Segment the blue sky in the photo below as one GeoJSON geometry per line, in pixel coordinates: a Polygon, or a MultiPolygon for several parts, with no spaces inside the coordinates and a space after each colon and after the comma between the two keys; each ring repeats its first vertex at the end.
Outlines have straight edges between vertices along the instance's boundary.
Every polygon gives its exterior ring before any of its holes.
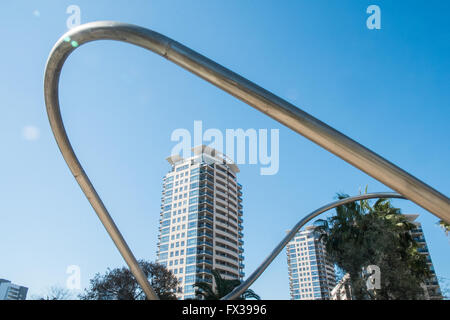
{"type": "MultiPolygon", "coordinates": [[[[378,153],[448,196],[450,190],[449,149],[450,86],[449,27],[447,16],[450,4],[443,1],[285,1],[281,4],[271,1],[7,1],[0,3],[0,29],[3,45],[0,51],[0,144],[2,148],[0,160],[0,277],[30,287],[29,295],[41,294],[51,285],[65,285],[67,265],[80,265],[83,288],[95,273],[124,263],[69,171],[57,147],[48,123],[43,98],[43,74],[46,60],[54,43],[66,31],[67,7],[73,4],[80,6],[82,23],[100,20],[113,20],[136,24],[162,33],[201,53],[289,101],[378,153]],[[371,3],[381,7],[381,30],[368,30],[366,9],[371,3]]],[[[171,132],[179,127],[193,130],[193,120],[202,120],[204,128],[280,129],[280,171],[274,176],[260,176],[258,165],[242,165],[238,181],[243,185],[245,270],[248,276],[292,226],[307,213],[334,199],[336,192],[356,194],[368,184],[370,191],[390,191],[386,187],[302,137],[195,76],[154,54],[128,44],[104,41],[84,45],[70,56],[62,72],[60,94],[62,113],[69,136],[80,160],[137,258],[155,260],[162,178],[170,167],[165,160],[174,145],[170,140],[171,132]]],[[[449,240],[436,224],[437,218],[414,204],[402,199],[393,202],[406,213],[419,213],[438,276],[450,278],[449,240]]],[[[289,299],[286,256],[284,251],[252,287],[263,299],[289,299]]]]}

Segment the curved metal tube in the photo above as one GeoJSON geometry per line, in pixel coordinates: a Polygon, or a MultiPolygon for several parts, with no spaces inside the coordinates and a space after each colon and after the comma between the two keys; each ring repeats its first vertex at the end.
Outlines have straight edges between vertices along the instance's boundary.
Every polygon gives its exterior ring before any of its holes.
{"type": "Polygon", "coordinates": [[[85,24],[71,30],[61,37],[54,46],[47,61],[44,79],[44,95],[49,121],[59,148],[72,173],[117,247],[149,299],[157,298],[150,285],[140,269],[133,255],[83,169],[74,152],[65,130],[60,111],[58,86],[61,70],[66,59],[75,48],[91,41],[100,40],[116,40],[130,43],[145,48],[162,56],[220,88],[321,146],[444,220],[450,222],[450,199],[388,161],[317,119],[255,84],[166,36],[138,26],[110,21],[99,21],[85,24]]]}
{"type": "Polygon", "coordinates": [[[407,199],[403,196],[397,193],[386,192],[382,193],[374,193],[366,194],[350,197],[333,202],[315,210],[300,220],[290,231],[262,263],[250,276],[230,293],[220,300],[232,300],[237,298],[245,292],[259,277],[287,244],[304,225],[319,215],[329,210],[348,203],[362,200],[378,198],[392,198],[407,199]]]}

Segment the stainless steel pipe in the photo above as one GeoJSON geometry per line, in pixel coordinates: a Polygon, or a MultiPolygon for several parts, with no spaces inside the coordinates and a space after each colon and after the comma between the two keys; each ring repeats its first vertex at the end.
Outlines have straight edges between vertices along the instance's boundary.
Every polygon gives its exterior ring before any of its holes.
{"type": "Polygon", "coordinates": [[[241,295],[254,283],[281,251],[303,226],[316,217],[321,214],[332,209],[345,204],[361,200],[380,198],[397,198],[404,199],[405,197],[396,193],[385,192],[383,193],[376,193],[364,194],[343,199],[330,203],[313,211],[300,220],[289,232],[254,272],[243,282],[230,293],[220,300],[231,300],[236,299],[241,295]]]}
{"type": "Polygon", "coordinates": [[[51,52],[47,62],[44,79],[44,95],[49,121],[59,148],[72,173],[133,273],[149,298],[157,298],[140,270],[134,257],[79,162],[70,143],[61,117],[58,90],[60,73],[66,59],[75,48],[91,41],[100,40],[115,40],[131,43],[154,52],[179,65],[250,105],[326,149],[386,185],[445,221],[450,222],[450,199],[444,195],[363,146],[298,108],[246,79],[175,41],[156,32],[134,25],[108,21],[101,21],[82,25],[69,31],[58,40],[51,52]]]}

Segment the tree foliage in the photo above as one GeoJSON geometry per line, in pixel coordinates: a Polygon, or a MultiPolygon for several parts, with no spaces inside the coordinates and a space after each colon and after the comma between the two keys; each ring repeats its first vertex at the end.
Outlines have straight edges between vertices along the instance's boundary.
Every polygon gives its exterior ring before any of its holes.
{"type": "Polygon", "coordinates": [[[449,235],[450,229],[450,224],[442,220],[441,219],[438,223],[438,224],[444,231],[447,236],[449,235]]]}
{"type": "MultiPolygon", "coordinates": [[[[122,268],[108,269],[104,275],[98,273],[90,281],[90,287],[85,290],[84,294],[80,295],[80,299],[87,300],[142,300],[146,299],[145,294],[135,279],[128,267],[120,267],[122,268]]],[[[151,285],[160,299],[165,300],[176,299],[175,293],[178,286],[178,279],[162,265],[142,260],[137,262],[148,279],[151,285]]]]}
{"type": "MultiPolygon", "coordinates": [[[[355,299],[419,299],[423,297],[423,289],[420,285],[432,276],[425,257],[418,252],[418,245],[410,233],[416,227],[403,216],[398,208],[394,208],[389,200],[379,199],[371,206],[369,200],[364,200],[347,204],[336,208],[336,214],[326,220],[317,220],[315,230],[323,241],[331,260],[340,268],[349,274],[353,293],[355,299]],[[366,281],[362,275],[362,269],[370,265],[377,265],[381,272],[381,289],[367,290],[366,281]]],[[[339,200],[349,196],[344,194],[338,194],[339,200]]]]}
{"type": "Polygon", "coordinates": [[[40,296],[34,297],[34,299],[41,300],[72,300],[73,298],[72,293],[67,289],[63,287],[59,286],[53,286],[48,289],[46,294],[44,296],[40,296]]]}
{"type": "MultiPolygon", "coordinates": [[[[218,300],[230,293],[236,287],[241,284],[240,280],[234,279],[224,279],[221,275],[217,270],[212,270],[212,273],[215,280],[215,290],[210,283],[202,282],[197,282],[193,285],[196,289],[196,296],[202,299],[207,300],[218,300]]],[[[252,289],[247,289],[240,297],[238,300],[253,299],[260,300],[260,298],[252,289]]]]}

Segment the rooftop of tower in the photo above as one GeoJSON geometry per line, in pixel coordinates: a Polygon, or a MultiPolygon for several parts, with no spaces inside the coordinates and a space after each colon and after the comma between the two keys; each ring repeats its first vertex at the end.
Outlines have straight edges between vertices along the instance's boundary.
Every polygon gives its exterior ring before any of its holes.
{"type": "Polygon", "coordinates": [[[170,156],[166,159],[172,166],[192,160],[200,155],[206,155],[209,157],[205,160],[206,162],[210,161],[216,163],[227,165],[234,173],[240,172],[238,166],[229,158],[221,152],[215,149],[205,145],[199,145],[191,149],[193,156],[186,158],[182,157],[178,154],[170,156]]]}

